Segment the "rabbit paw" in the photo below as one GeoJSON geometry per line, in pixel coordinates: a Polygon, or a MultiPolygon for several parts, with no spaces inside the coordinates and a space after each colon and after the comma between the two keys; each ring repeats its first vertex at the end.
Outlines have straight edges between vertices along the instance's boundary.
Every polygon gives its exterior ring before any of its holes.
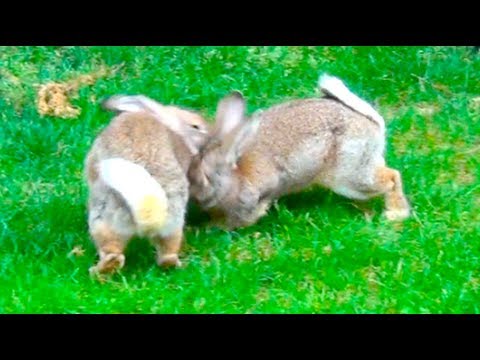
{"type": "Polygon", "coordinates": [[[166,268],[170,268],[175,267],[173,268],[178,268],[182,266],[182,264],[177,254],[167,254],[169,255],[164,255],[160,256],[157,260],[157,264],[161,267],[166,268]]]}
{"type": "Polygon", "coordinates": [[[388,209],[390,210],[385,210],[384,215],[388,221],[400,221],[405,219],[409,217],[410,213],[409,209],[388,209]]]}
{"type": "Polygon", "coordinates": [[[125,262],[125,257],[123,254],[119,254],[111,253],[113,254],[108,254],[103,257],[97,264],[98,265],[93,266],[88,270],[91,276],[99,274],[111,273],[120,269],[124,266],[125,262]]]}

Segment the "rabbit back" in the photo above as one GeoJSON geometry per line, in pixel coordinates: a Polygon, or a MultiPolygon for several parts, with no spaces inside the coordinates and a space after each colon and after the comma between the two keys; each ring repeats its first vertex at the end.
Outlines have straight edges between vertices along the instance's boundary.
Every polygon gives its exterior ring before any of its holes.
{"type": "Polygon", "coordinates": [[[87,157],[86,165],[90,194],[89,204],[90,212],[90,222],[99,218],[99,214],[118,229],[124,232],[134,232],[135,224],[124,200],[117,192],[105,185],[99,175],[99,165],[101,161],[115,158],[119,158],[141,166],[159,183],[165,193],[168,204],[168,210],[165,228],[177,228],[182,226],[188,195],[188,182],[185,174],[189,164],[190,156],[187,149],[180,139],[149,114],[141,112],[125,112],[114,118],[110,124],[96,139],[87,157]]]}
{"type": "Polygon", "coordinates": [[[256,178],[269,178],[269,184],[275,183],[275,189],[262,189],[262,192],[271,191],[274,197],[303,189],[310,184],[315,183],[328,187],[341,194],[356,198],[364,196],[356,191],[349,194],[349,184],[353,185],[373,177],[374,167],[383,165],[384,137],[382,129],[374,122],[336,100],[328,98],[296,100],[275,106],[260,113],[260,126],[255,142],[240,161],[239,168],[250,168],[246,172],[256,178]],[[262,173],[263,168],[268,174],[262,173]],[[258,168],[251,165],[258,164],[258,168]]]}

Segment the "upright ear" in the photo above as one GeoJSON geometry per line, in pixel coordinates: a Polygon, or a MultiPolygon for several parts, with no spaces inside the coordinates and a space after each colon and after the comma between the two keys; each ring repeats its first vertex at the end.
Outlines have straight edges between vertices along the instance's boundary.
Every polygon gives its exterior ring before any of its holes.
{"type": "Polygon", "coordinates": [[[142,95],[126,96],[128,95],[118,95],[110,98],[102,103],[103,107],[109,110],[119,112],[132,112],[145,111],[150,113],[155,116],[158,121],[175,133],[181,137],[191,153],[195,155],[199,152],[199,148],[206,138],[206,134],[203,134],[204,130],[196,130],[185,123],[171,107],[165,106],[154,100],[142,95]]]}
{"type": "Polygon", "coordinates": [[[255,118],[241,124],[229,135],[225,138],[222,144],[224,151],[225,160],[229,165],[234,166],[240,158],[245,152],[253,142],[257,134],[260,122],[260,118],[255,118]]]}
{"type": "Polygon", "coordinates": [[[213,130],[213,135],[217,137],[221,138],[230,133],[241,124],[245,115],[245,101],[241,93],[237,91],[234,91],[222,99],[217,106],[216,119],[215,126],[213,130]]]}

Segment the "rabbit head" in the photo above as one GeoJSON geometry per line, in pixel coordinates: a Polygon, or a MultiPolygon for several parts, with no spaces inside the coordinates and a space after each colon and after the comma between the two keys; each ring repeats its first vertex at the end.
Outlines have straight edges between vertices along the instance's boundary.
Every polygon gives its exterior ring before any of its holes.
{"type": "Polygon", "coordinates": [[[189,169],[190,189],[191,196],[205,209],[212,209],[227,198],[235,196],[238,188],[238,181],[235,175],[237,162],[255,139],[259,123],[256,119],[245,119],[245,111],[246,105],[243,96],[238,92],[232,92],[220,101],[217,108],[215,124],[208,139],[197,155],[193,159],[189,169]]]}

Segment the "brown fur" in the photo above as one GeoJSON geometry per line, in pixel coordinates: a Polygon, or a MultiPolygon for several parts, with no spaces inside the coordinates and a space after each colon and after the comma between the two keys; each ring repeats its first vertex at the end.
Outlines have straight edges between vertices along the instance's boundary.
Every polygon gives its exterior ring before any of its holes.
{"type": "Polygon", "coordinates": [[[378,180],[385,193],[385,200],[386,214],[387,218],[391,218],[395,216],[395,214],[400,213],[409,207],[408,202],[403,192],[403,187],[400,173],[396,170],[388,168],[380,168],[378,171],[378,180]]]}
{"type": "Polygon", "coordinates": [[[171,235],[167,237],[154,237],[152,240],[157,252],[157,262],[159,266],[166,267],[177,267],[182,266],[178,256],[184,237],[182,229],[178,229],[171,235]]]}
{"type": "Polygon", "coordinates": [[[97,161],[94,161],[96,160],[89,158],[93,156],[93,153],[89,153],[86,160],[86,164],[87,174],[86,174],[88,181],[92,183],[98,180],[99,176],[98,171],[95,165],[97,161]]]}
{"type": "Polygon", "coordinates": [[[115,271],[124,266],[125,259],[123,252],[129,239],[115,232],[115,230],[105,222],[97,222],[94,228],[90,229],[90,233],[100,255],[100,259],[96,266],[90,268],[90,272],[92,275],[110,273],[115,271]]]}
{"type": "MultiPolygon", "coordinates": [[[[177,130],[195,125],[206,131],[207,123],[198,114],[175,107],[169,107],[169,111],[175,112],[178,123],[175,131],[172,131],[168,124],[163,121],[163,114],[146,111],[120,112],[98,136],[86,158],[86,176],[89,187],[89,228],[91,236],[99,251],[100,259],[97,265],[91,268],[92,273],[107,273],[122,267],[124,263],[123,251],[128,241],[135,235],[149,236],[160,244],[176,244],[165,248],[156,248],[159,254],[164,252],[170,259],[163,264],[168,266],[173,264],[173,259],[180,249],[188,194],[188,183],[186,172],[193,156],[185,142],[189,140],[186,131],[184,135],[177,130]],[[99,175],[99,162],[112,158],[120,158],[143,167],[161,187],[165,193],[167,201],[167,210],[166,219],[162,228],[150,228],[146,225],[141,229],[132,216],[131,210],[120,193],[109,187],[99,175]],[[169,226],[176,226],[176,229],[167,230],[169,226]]],[[[159,211],[155,208],[148,208],[148,204],[157,204],[147,193],[139,211],[147,220],[159,211]]],[[[157,224],[153,220],[150,224],[157,224]]]]}
{"type": "Polygon", "coordinates": [[[326,98],[295,100],[274,106],[264,111],[254,114],[250,120],[242,120],[244,110],[238,110],[243,100],[240,95],[234,93],[221,101],[218,108],[216,130],[211,136],[221,145],[204,149],[192,164],[189,174],[191,182],[191,195],[207,210],[213,209],[224,216],[227,229],[250,225],[265,214],[273,200],[285,194],[303,190],[313,184],[317,184],[353,199],[363,200],[385,193],[386,205],[385,216],[390,220],[406,218],[409,212],[409,205],[403,193],[399,171],[384,167],[384,129],[381,123],[357,112],[336,99],[326,98]],[[229,154],[237,154],[235,163],[228,159],[229,154]],[[253,131],[255,122],[259,122],[258,131],[253,131]],[[234,147],[242,147],[241,151],[234,147]]]}
{"type": "Polygon", "coordinates": [[[96,224],[95,228],[91,229],[91,233],[99,250],[105,253],[122,253],[125,247],[126,239],[122,238],[122,236],[116,233],[106,222],[100,222],[96,224]]]}

